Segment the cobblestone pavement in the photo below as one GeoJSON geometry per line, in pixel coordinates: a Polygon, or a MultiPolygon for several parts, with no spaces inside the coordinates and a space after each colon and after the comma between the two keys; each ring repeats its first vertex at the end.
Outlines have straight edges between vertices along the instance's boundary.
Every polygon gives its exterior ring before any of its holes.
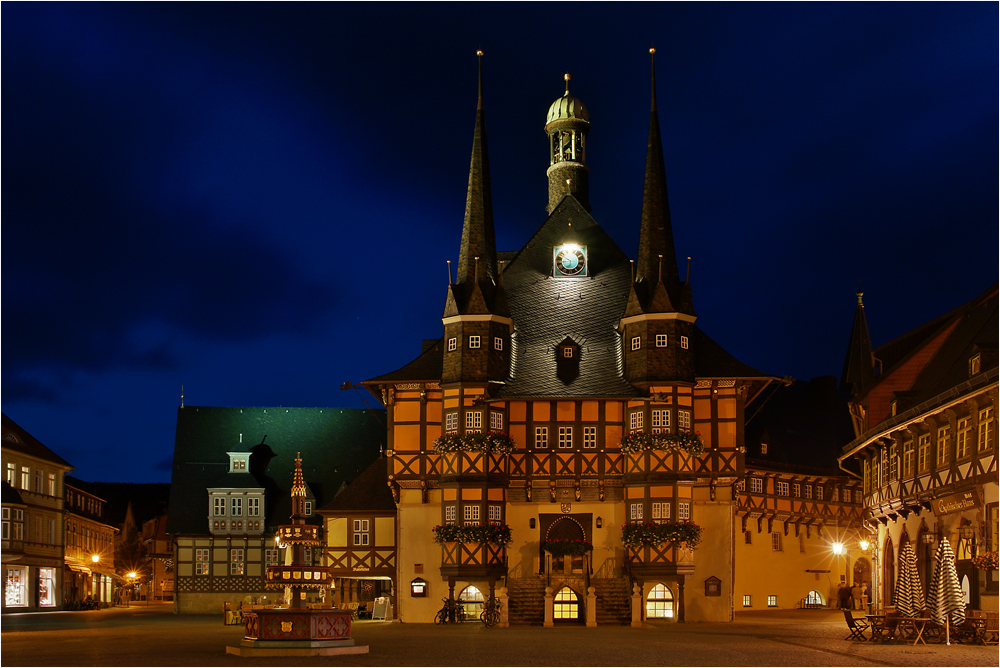
{"type": "Polygon", "coordinates": [[[354,639],[371,647],[367,655],[279,659],[249,659],[226,654],[226,646],[240,643],[242,627],[222,626],[222,616],[174,616],[168,606],[156,605],[147,608],[3,615],[0,660],[4,666],[464,666],[798,666],[998,666],[997,646],[880,644],[845,641],[847,630],[839,611],[811,610],[737,613],[735,623],[650,623],[641,627],[486,628],[477,623],[448,626],[363,621],[354,624],[354,639]]]}

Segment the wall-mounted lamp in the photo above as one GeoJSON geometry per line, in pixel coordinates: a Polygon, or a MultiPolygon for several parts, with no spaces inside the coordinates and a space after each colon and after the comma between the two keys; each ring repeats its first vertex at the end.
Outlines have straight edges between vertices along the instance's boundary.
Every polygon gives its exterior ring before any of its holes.
{"type": "Polygon", "coordinates": [[[603,527],[603,521],[601,517],[600,516],[596,518],[596,527],[600,529],[601,528],[603,527]]]}
{"type": "Polygon", "coordinates": [[[867,552],[871,546],[871,543],[867,540],[862,538],[859,542],[859,546],[861,550],[867,552]]]}
{"type": "Polygon", "coordinates": [[[831,547],[834,554],[839,555],[843,555],[846,551],[843,543],[837,542],[834,542],[831,547]]]}

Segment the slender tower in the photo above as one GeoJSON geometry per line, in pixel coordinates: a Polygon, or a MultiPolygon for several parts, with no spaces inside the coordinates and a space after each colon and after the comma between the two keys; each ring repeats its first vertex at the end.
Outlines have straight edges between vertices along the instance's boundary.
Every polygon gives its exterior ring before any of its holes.
{"type": "Polygon", "coordinates": [[[568,72],[564,77],[566,84],[564,95],[551,104],[547,114],[545,131],[549,139],[550,165],[547,171],[548,185],[548,203],[546,209],[550,214],[566,195],[573,195],[589,213],[592,209],[589,203],[589,169],[585,163],[586,140],[590,129],[589,112],[580,100],[570,95],[569,88],[570,76],[568,72]]]}

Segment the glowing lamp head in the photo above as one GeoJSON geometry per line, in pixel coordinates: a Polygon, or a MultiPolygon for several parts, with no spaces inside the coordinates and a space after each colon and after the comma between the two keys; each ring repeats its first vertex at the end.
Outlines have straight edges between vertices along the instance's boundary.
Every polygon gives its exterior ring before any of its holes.
{"type": "Polygon", "coordinates": [[[97,563],[101,560],[100,559],[99,555],[92,555],[91,559],[93,563],[97,563]]]}
{"type": "Polygon", "coordinates": [[[133,571],[127,574],[129,578],[131,578],[133,579],[137,577],[137,573],[133,571]]]}
{"type": "Polygon", "coordinates": [[[845,548],[843,543],[839,542],[832,543],[832,551],[837,555],[841,555],[845,554],[845,548]]]}
{"type": "Polygon", "coordinates": [[[863,539],[859,541],[859,546],[862,551],[866,551],[870,548],[871,544],[868,540],[863,539]]]}

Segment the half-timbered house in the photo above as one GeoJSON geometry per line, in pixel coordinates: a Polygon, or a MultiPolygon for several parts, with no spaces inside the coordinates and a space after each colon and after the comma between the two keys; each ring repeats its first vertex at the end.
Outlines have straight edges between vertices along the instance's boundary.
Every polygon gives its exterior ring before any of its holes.
{"type": "Polygon", "coordinates": [[[852,340],[856,361],[853,374],[858,391],[850,405],[857,437],[842,450],[841,461],[856,459],[862,464],[866,516],[875,544],[875,602],[891,605],[901,543],[910,540],[918,557],[918,568],[926,585],[932,571],[931,559],[938,542],[946,538],[956,552],[958,573],[970,607],[997,610],[996,554],[997,550],[998,503],[996,447],[998,298],[996,284],[971,301],[873,350],[868,342],[860,294],[854,332],[864,331],[865,337],[852,340]]]}

